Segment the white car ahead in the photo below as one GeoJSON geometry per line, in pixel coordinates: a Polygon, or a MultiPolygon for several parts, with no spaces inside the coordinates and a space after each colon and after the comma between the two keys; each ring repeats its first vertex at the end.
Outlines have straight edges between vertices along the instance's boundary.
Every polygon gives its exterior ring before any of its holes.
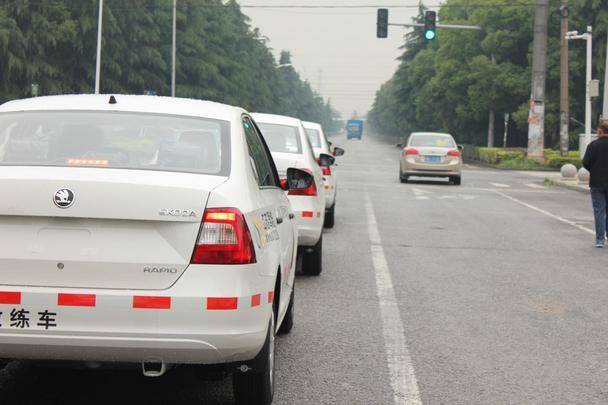
{"type": "MultiPolygon", "coordinates": [[[[161,376],[172,364],[212,365],[234,374],[234,392],[238,403],[267,404],[272,400],[274,381],[274,331],[289,332],[293,322],[293,293],[298,229],[267,146],[247,113],[241,109],[211,102],[161,97],[100,95],[43,97],[10,102],[0,106],[0,346],[0,358],[136,363],[146,376],[161,376]]],[[[290,187],[307,190],[313,180],[311,174],[295,169],[283,170],[290,187]]]]}
{"type": "Polygon", "coordinates": [[[252,116],[260,128],[273,157],[281,177],[285,177],[287,168],[294,167],[308,171],[314,178],[314,182],[308,189],[287,191],[288,196],[296,216],[299,235],[298,241],[299,251],[303,256],[302,271],[309,275],[319,275],[322,270],[322,235],[325,207],[325,191],[323,184],[322,166],[329,166],[334,163],[334,159],[331,155],[321,154],[319,160],[315,159],[311,145],[300,119],[276,115],[253,113],[252,116]]]}
{"type": "MultiPolygon", "coordinates": [[[[309,138],[315,156],[318,160],[321,153],[336,156],[342,156],[344,153],[344,149],[334,146],[328,141],[321,125],[317,123],[309,122],[302,122],[309,138]]],[[[335,211],[337,188],[337,179],[335,173],[335,166],[326,166],[321,168],[324,178],[324,185],[326,201],[324,225],[327,228],[333,228],[335,221],[335,211]]]]}

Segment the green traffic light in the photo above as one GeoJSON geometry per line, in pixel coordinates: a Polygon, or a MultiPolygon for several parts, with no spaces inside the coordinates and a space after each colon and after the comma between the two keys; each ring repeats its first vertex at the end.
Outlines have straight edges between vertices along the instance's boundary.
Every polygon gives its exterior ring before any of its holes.
{"type": "Polygon", "coordinates": [[[436,32],[433,30],[428,30],[426,31],[425,32],[425,37],[427,40],[431,40],[435,39],[436,36],[436,32]]]}

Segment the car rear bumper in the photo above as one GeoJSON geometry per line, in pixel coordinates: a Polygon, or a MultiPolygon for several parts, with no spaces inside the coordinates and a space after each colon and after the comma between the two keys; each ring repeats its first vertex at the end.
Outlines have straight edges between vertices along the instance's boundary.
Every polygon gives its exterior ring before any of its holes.
{"type": "Polygon", "coordinates": [[[289,199],[292,206],[292,210],[295,216],[298,230],[298,246],[314,246],[318,241],[322,233],[323,227],[325,208],[325,196],[312,197],[302,196],[290,196],[289,199]]]}
{"type": "Polygon", "coordinates": [[[409,176],[436,177],[455,176],[461,176],[461,163],[457,160],[439,164],[432,164],[407,161],[403,164],[402,174],[409,176]]]}
{"type": "Polygon", "coordinates": [[[274,278],[261,276],[252,265],[227,268],[223,266],[199,268],[204,266],[191,266],[172,288],[163,291],[131,290],[86,290],[0,286],[0,358],[11,359],[69,360],[81,361],[122,362],[162,361],[168,364],[213,364],[252,360],[263,346],[272,309],[274,278]],[[27,311],[28,322],[17,323],[19,310],[27,311]]]}
{"type": "Polygon", "coordinates": [[[325,194],[325,206],[326,210],[327,210],[334,206],[335,202],[336,192],[336,185],[335,177],[331,176],[324,182],[325,194]]]}

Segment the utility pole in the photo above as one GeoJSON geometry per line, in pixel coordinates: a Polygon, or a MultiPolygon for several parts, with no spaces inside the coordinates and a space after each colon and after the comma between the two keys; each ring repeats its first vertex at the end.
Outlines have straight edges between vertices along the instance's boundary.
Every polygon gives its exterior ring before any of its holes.
{"type": "Polygon", "coordinates": [[[96,65],[95,80],[95,94],[99,94],[100,90],[100,79],[101,57],[102,34],[103,14],[103,6],[104,0],[99,0],[98,24],[97,45],[96,65]]]}
{"type": "Polygon", "coordinates": [[[608,34],[606,34],[606,69],[604,69],[604,108],[602,111],[602,119],[604,120],[608,120],[608,34]]]}
{"type": "Polygon", "coordinates": [[[561,156],[567,156],[569,147],[569,66],[568,51],[569,51],[567,35],[569,22],[568,19],[569,15],[568,0],[562,0],[560,9],[561,15],[561,52],[560,83],[560,152],[561,156]]]}
{"type": "MultiPolygon", "coordinates": [[[[489,111],[489,115],[488,134],[487,137],[487,146],[489,147],[493,147],[494,145],[495,122],[495,113],[493,109],[489,111]]],[[[491,55],[491,60],[494,65],[496,62],[494,54],[491,55]]]]}
{"type": "Polygon", "coordinates": [[[176,16],[177,0],[173,0],[173,15],[172,38],[172,62],[171,85],[171,97],[175,97],[176,93],[176,16]]]}
{"type": "Polygon", "coordinates": [[[531,100],[529,113],[528,150],[527,154],[529,158],[543,158],[544,154],[544,137],[545,103],[546,69],[547,43],[547,32],[549,5],[549,0],[536,0],[536,6],[534,28],[533,61],[532,84],[531,100]]]}

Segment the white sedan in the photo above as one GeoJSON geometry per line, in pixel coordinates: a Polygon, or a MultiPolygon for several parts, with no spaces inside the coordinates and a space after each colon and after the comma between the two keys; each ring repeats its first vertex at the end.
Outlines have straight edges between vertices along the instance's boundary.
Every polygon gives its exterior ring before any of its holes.
{"type": "MultiPolygon", "coordinates": [[[[160,376],[174,364],[223,365],[223,370],[234,374],[234,392],[238,404],[270,404],[274,388],[274,331],[289,332],[293,323],[294,272],[296,263],[297,233],[293,214],[267,146],[245,110],[216,103],[163,97],[85,95],[44,97],[10,102],[0,106],[0,319],[0,359],[71,360],[102,364],[116,362],[137,364],[146,376],[160,376]]],[[[309,188],[314,178],[302,170],[288,169],[285,189],[300,190],[309,188]]]]}
{"type": "Polygon", "coordinates": [[[308,189],[288,191],[288,196],[296,215],[299,234],[299,252],[303,256],[302,271],[309,275],[319,275],[322,270],[322,234],[326,202],[322,171],[321,167],[331,166],[335,160],[331,155],[321,154],[318,161],[315,157],[307,135],[301,121],[295,118],[276,115],[253,113],[253,118],[260,128],[274,159],[281,177],[285,176],[288,167],[296,167],[307,171],[314,177],[314,181],[308,189]]]}
{"type": "MultiPolygon", "coordinates": [[[[308,136],[316,158],[318,159],[322,153],[335,156],[340,156],[344,155],[344,149],[337,147],[333,147],[327,139],[322,127],[320,124],[311,122],[302,122],[308,136]]],[[[321,168],[324,178],[324,185],[326,200],[324,227],[329,228],[333,228],[335,221],[335,211],[337,188],[337,179],[334,170],[331,166],[326,166],[321,168]]]]}

